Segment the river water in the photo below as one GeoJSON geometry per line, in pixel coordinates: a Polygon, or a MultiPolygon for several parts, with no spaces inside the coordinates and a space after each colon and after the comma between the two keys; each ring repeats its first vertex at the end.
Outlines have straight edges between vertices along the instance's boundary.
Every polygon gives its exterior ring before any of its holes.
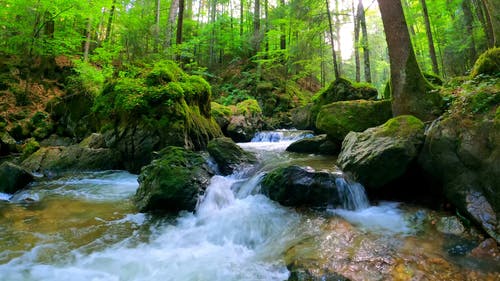
{"type": "MultiPolygon", "coordinates": [[[[420,208],[403,206],[393,202],[382,202],[374,206],[369,206],[360,185],[345,184],[347,202],[344,207],[325,210],[297,210],[280,206],[259,193],[259,182],[265,172],[280,165],[289,164],[307,165],[319,170],[324,169],[338,172],[331,157],[288,153],[283,150],[295,139],[303,137],[303,133],[282,131],[262,136],[253,142],[239,144],[245,149],[256,153],[261,163],[226,177],[215,175],[195,213],[183,212],[173,217],[157,217],[137,212],[131,201],[138,186],[137,176],[121,171],[110,171],[74,174],[53,180],[41,180],[31,185],[30,189],[12,195],[0,193],[0,280],[101,280],[105,281],[128,280],[287,280],[295,268],[304,269],[319,268],[323,271],[333,271],[355,280],[462,280],[471,276],[479,280],[497,280],[499,269],[491,259],[478,263],[464,255],[452,256],[445,244],[448,238],[426,227],[427,218],[439,216],[434,212],[420,208]],[[441,279],[424,278],[431,275],[441,279]],[[418,247],[417,254],[411,247],[418,247]]],[[[467,240],[460,245],[469,245],[467,240]]]]}

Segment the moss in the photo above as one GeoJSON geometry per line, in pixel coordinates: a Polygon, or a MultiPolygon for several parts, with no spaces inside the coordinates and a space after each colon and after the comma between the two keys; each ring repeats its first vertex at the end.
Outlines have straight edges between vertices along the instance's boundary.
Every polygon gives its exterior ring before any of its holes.
{"type": "Polygon", "coordinates": [[[262,111],[256,99],[248,99],[246,100],[241,102],[236,105],[235,110],[235,115],[254,116],[262,113],[262,111]]]}
{"type": "Polygon", "coordinates": [[[472,113],[484,113],[490,110],[493,106],[497,106],[500,102],[500,92],[493,93],[487,92],[480,92],[471,96],[470,99],[469,105],[472,113]]]}
{"type": "Polygon", "coordinates": [[[174,81],[180,81],[185,75],[181,68],[173,61],[164,60],[154,64],[152,70],[148,72],[145,76],[146,80],[146,85],[151,86],[165,85],[170,82],[174,81]]]}
{"type": "Polygon", "coordinates": [[[417,133],[421,134],[424,129],[424,123],[419,119],[411,115],[401,115],[394,118],[389,119],[387,122],[380,126],[379,130],[377,131],[377,135],[382,137],[387,136],[396,136],[401,137],[408,138],[413,136],[413,134],[417,133]]]}
{"type": "Polygon", "coordinates": [[[316,119],[316,126],[321,132],[325,132],[329,139],[338,142],[342,141],[345,136],[351,131],[359,132],[371,127],[377,126],[385,122],[392,117],[390,101],[374,101],[357,100],[353,101],[344,101],[332,103],[322,107],[316,119]]]}
{"type": "Polygon", "coordinates": [[[443,81],[440,77],[436,75],[431,73],[423,72],[423,75],[426,80],[432,84],[436,86],[441,86],[443,85],[443,81]]]}
{"type": "Polygon", "coordinates": [[[231,108],[227,106],[225,106],[215,102],[211,102],[211,113],[214,118],[220,117],[229,118],[232,114],[231,108]]]}
{"type": "Polygon", "coordinates": [[[472,79],[481,74],[492,75],[498,75],[500,72],[500,47],[496,47],[488,50],[479,57],[475,63],[470,75],[472,79]]]}
{"type": "Polygon", "coordinates": [[[26,158],[35,152],[39,149],[40,149],[40,145],[34,138],[30,138],[26,140],[22,147],[22,158],[24,159],[26,158]]]}
{"type": "Polygon", "coordinates": [[[385,99],[390,100],[392,95],[391,92],[391,87],[390,80],[388,80],[385,85],[382,98],[385,99]]]}

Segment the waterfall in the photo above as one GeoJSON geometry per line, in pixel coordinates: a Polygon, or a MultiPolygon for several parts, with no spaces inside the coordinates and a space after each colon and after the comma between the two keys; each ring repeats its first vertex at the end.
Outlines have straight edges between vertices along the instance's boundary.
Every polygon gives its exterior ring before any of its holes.
{"type": "Polygon", "coordinates": [[[336,184],[339,195],[342,201],[342,208],[349,210],[359,210],[368,208],[370,205],[364,187],[359,183],[355,182],[351,182],[347,180],[343,177],[336,178],[336,184]]]}
{"type": "Polygon", "coordinates": [[[254,137],[252,138],[251,142],[273,142],[290,141],[294,141],[313,136],[313,132],[306,130],[280,130],[276,131],[264,131],[256,133],[254,137]]]}

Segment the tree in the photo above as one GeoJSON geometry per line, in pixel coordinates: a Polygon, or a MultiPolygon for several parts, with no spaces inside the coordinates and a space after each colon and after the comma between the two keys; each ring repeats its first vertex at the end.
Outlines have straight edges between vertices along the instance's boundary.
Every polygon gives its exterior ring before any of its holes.
{"type": "Polygon", "coordinates": [[[420,0],[421,3],[424,16],[425,27],[428,40],[429,50],[429,54],[431,58],[433,71],[435,74],[439,74],[438,64],[433,39],[431,28],[428,11],[426,3],[426,0],[420,0]]]}
{"type": "Polygon", "coordinates": [[[327,12],[329,29],[330,35],[331,44],[332,54],[332,60],[333,62],[335,79],[339,78],[340,77],[340,73],[337,61],[337,57],[335,49],[334,40],[333,30],[332,26],[332,22],[329,5],[329,0],[325,0],[327,12]]]}
{"type": "Polygon", "coordinates": [[[384,27],[389,52],[391,75],[391,87],[393,116],[408,114],[413,115],[425,121],[431,120],[438,116],[440,112],[440,100],[438,94],[428,91],[432,88],[423,75],[417,63],[400,0],[378,0],[380,10],[384,27]]]}
{"type": "Polygon", "coordinates": [[[354,5],[354,0],[353,0],[352,5],[353,18],[354,28],[354,44],[355,68],[355,80],[356,82],[360,82],[360,66],[359,45],[359,37],[360,33],[359,22],[359,15],[358,17],[359,11],[359,4],[358,7],[358,11],[356,12],[354,5]]]}
{"type": "Polygon", "coordinates": [[[364,7],[362,1],[363,0],[360,0],[358,6],[358,16],[359,22],[362,32],[362,42],[364,58],[364,69],[365,81],[371,83],[372,81],[371,77],[370,60],[370,56],[368,42],[368,34],[366,24],[365,14],[364,7]]]}
{"type": "Polygon", "coordinates": [[[488,15],[487,17],[489,20],[491,28],[492,28],[494,41],[494,46],[499,47],[500,47],[500,5],[499,1],[495,0],[483,0],[484,5],[486,9],[488,15]]]}

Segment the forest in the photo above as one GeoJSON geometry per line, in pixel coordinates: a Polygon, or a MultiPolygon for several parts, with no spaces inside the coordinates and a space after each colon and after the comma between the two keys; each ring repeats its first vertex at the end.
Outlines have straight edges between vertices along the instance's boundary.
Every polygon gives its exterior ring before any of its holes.
{"type": "Polygon", "coordinates": [[[0,0],[0,239],[0,275],[10,280],[496,280],[500,279],[500,29],[500,1],[489,0],[0,0]]]}

